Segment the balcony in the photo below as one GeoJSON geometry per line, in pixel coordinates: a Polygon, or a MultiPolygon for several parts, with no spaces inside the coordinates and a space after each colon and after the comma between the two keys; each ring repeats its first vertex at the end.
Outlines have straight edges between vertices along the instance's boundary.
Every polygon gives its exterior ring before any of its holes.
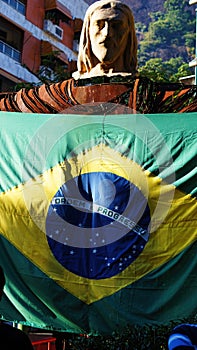
{"type": "Polygon", "coordinates": [[[56,25],[54,25],[52,21],[45,19],[44,21],[44,25],[43,29],[50,34],[55,37],[59,39],[60,40],[62,40],[63,36],[63,29],[56,25]]]}
{"type": "Polygon", "coordinates": [[[25,15],[25,9],[26,9],[24,4],[21,2],[17,0],[1,0],[10,6],[18,12],[22,14],[23,15],[25,15]]]}
{"type": "Polygon", "coordinates": [[[20,52],[9,45],[5,43],[2,41],[0,41],[0,52],[8,56],[14,60],[20,63],[21,61],[21,54],[20,52]]]}

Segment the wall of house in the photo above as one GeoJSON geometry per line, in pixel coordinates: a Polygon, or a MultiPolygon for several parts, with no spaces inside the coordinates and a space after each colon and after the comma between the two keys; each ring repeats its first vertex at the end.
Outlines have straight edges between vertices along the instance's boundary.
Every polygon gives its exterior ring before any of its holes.
{"type": "Polygon", "coordinates": [[[26,19],[41,29],[43,28],[43,22],[45,13],[44,4],[44,0],[29,0],[27,1],[26,10],[26,19]]]}
{"type": "Polygon", "coordinates": [[[30,33],[26,31],[24,34],[24,40],[22,54],[22,64],[26,66],[29,70],[35,73],[39,70],[40,62],[41,42],[41,41],[36,38],[30,33]]]}
{"type": "Polygon", "coordinates": [[[68,1],[62,0],[57,0],[64,5],[65,5],[66,2],[66,6],[72,14],[73,18],[79,18],[83,20],[86,11],[89,6],[85,1],[81,0],[66,0],[68,1]]]}
{"type": "Polygon", "coordinates": [[[74,23],[72,19],[69,24],[66,23],[62,21],[60,21],[59,25],[64,31],[63,39],[62,41],[64,45],[65,45],[72,50],[73,48],[74,31],[74,23]]]}

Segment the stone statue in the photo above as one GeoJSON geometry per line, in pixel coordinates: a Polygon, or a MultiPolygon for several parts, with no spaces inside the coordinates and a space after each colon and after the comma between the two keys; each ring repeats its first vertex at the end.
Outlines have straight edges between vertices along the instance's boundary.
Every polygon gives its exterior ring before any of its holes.
{"type": "Polygon", "coordinates": [[[80,40],[78,62],[78,71],[74,73],[72,78],[55,84],[43,85],[28,90],[24,88],[16,93],[8,93],[5,97],[0,100],[0,110],[5,111],[12,111],[34,113],[63,113],[70,112],[70,107],[90,103],[102,103],[109,102],[127,106],[135,111],[139,113],[151,113],[190,112],[197,111],[197,86],[185,86],[181,84],[159,83],[152,81],[148,78],[139,76],[137,70],[137,42],[133,14],[129,7],[117,0],[101,0],[92,4],[88,9],[85,17],[80,40]]]}
{"type": "Polygon", "coordinates": [[[119,74],[123,75],[127,74],[131,74],[135,75],[137,71],[137,40],[135,30],[133,14],[130,9],[119,1],[115,1],[101,0],[91,5],[87,11],[84,21],[84,25],[82,29],[78,60],[78,71],[73,75],[76,79],[85,78],[96,76],[119,74]]]}

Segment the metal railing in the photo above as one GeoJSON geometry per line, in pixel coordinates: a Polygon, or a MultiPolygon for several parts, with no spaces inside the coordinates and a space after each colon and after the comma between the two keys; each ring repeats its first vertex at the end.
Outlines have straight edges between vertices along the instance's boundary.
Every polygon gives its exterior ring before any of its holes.
{"type": "Polygon", "coordinates": [[[21,2],[17,0],[1,0],[4,2],[20,13],[23,15],[25,15],[25,11],[26,9],[25,5],[21,2]]]}
{"type": "Polygon", "coordinates": [[[20,63],[21,61],[21,55],[20,51],[19,51],[15,49],[9,45],[0,40],[0,52],[10,57],[16,61],[20,63]]]}

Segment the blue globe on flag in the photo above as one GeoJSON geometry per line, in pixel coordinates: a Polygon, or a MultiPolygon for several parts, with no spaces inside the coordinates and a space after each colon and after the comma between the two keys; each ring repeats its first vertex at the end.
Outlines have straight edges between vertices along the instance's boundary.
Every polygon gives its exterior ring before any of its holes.
{"type": "Polygon", "coordinates": [[[138,187],[124,178],[115,174],[108,172],[89,172],[72,178],[62,185],[54,196],[50,204],[46,221],[46,232],[49,246],[55,258],[64,268],[77,275],[90,279],[105,279],[116,275],[124,270],[137,259],[148,241],[149,235],[150,212],[147,200],[138,187]]]}

